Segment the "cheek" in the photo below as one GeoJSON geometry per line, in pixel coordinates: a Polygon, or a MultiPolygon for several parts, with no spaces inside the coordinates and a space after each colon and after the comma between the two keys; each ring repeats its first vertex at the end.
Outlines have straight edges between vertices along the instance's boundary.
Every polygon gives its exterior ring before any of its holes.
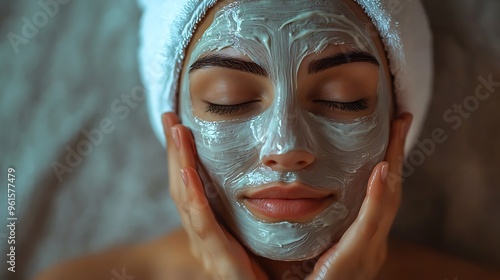
{"type": "Polygon", "coordinates": [[[201,162],[208,171],[212,178],[216,180],[222,186],[226,186],[228,182],[238,181],[238,178],[247,173],[258,165],[257,141],[247,122],[243,122],[235,124],[222,124],[214,122],[198,121],[196,126],[192,130],[195,137],[199,157],[201,162]]]}
{"type": "Polygon", "coordinates": [[[316,152],[321,155],[319,165],[325,165],[327,168],[322,176],[328,176],[328,173],[333,173],[338,172],[338,177],[343,179],[343,185],[348,185],[348,182],[361,174],[365,173],[367,167],[369,172],[383,156],[385,150],[387,139],[387,135],[385,135],[386,125],[378,121],[377,115],[373,115],[368,117],[356,124],[343,124],[324,122],[321,124],[317,138],[316,146],[320,149],[316,152]]]}
{"type": "Polygon", "coordinates": [[[349,154],[353,157],[357,156],[362,157],[363,155],[363,151],[371,151],[381,145],[383,136],[378,126],[377,117],[376,115],[372,115],[355,124],[342,124],[330,122],[324,122],[321,126],[320,133],[326,143],[322,143],[326,150],[337,151],[336,153],[349,154]]]}

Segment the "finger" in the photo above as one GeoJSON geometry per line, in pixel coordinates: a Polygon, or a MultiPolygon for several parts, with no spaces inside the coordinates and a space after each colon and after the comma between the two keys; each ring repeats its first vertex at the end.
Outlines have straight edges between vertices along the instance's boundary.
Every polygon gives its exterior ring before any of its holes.
{"type": "Polygon", "coordinates": [[[404,150],[407,134],[412,118],[411,114],[405,113],[392,123],[389,143],[386,155],[386,159],[388,162],[388,170],[382,171],[380,178],[383,180],[371,182],[367,194],[369,208],[365,209],[368,217],[367,222],[372,225],[377,225],[368,228],[376,229],[373,232],[373,236],[366,246],[367,250],[365,250],[364,259],[366,263],[370,263],[378,270],[384,261],[387,250],[387,241],[389,233],[395,218],[401,201],[402,167],[404,160],[404,150]]]}
{"type": "Polygon", "coordinates": [[[385,159],[390,165],[388,177],[387,182],[389,187],[394,191],[398,191],[397,187],[401,185],[402,177],[402,167],[404,160],[404,150],[406,139],[407,133],[411,124],[412,119],[412,115],[408,113],[404,113],[397,119],[393,123],[391,130],[391,135],[385,159]]]}
{"type": "MultiPolygon", "coordinates": [[[[385,243],[398,209],[401,198],[401,174],[405,140],[411,118],[411,114],[403,114],[400,118],[392,122],[389,144],[386,155],[388,162],[377,165],[367,187],[367,194],[357,219],[353,227],[353,231],[359,234],[354,234],[353,238],[357,244],[362,244],[364,248],[372,248],[372,252],[376,252],[380,247],[375,245],[385,243]]],[[[370,252],[369,249],[364,252],[370,252]]]]}
{"type": "Polygon", "coordinates": [[[169,188],[172,199],[176,202],[180,201],[180,193],[182,186],[180,183],[180,178],[178,172],[180,166],[178,160],[178,149],[177,147],[178,139],[174,139],[174,135],[172,133],[172,127],[179,124],[179,120],[175,113],[166,113],[162,115],[162,120],[166,142],[167,148],[168,167],[169,181],[169,188]]]}
{"type": "Polygon", "coordinates": [[[402,174],[402,170],[405,157],[404,156],[404,152],[407,134],[412,121],[412,114],[406,113],[400,116],[394,123],[391,130],[391,136],[386,156],[386,160],[389,161],[389,172],[385,184],[381,187],[385,190],[385,194],[382,220],[380,224],[380,230],[375,234],[374,243],[380,243],[379,248],[374,248],[374,253],[385,254],[387,250],[387,239],[401,202],[402,190],[402,183],[403,179],[402,174]]]}
{"type": "MultiPolygon", "coordinates": [[[[376,194],[371,191],[367,191],[372,193],[366,196],[364,200],[357,218],[344,234],[338,243],[331,248],[320,257],[313,272],[308,279],[351,279],[349,278],[343,278],[347,275],[352,276],[360,266],[362,266],[363,255],[368,248],[369,243],[378,229],[378,224],[381,217],[380,211],[373,211],[380,202],[375,200],[380,200],[380,194],[376,194]]],[[[372,184],[383,184],[381,177],[382,169],[387,170],[387,162],[381,162],[375,166],[370,177],[368,189],[370,189],[372,184]]]]}
{"type": "Polygon", "coordinates": [[[167,149],[168,155],[175,154],[177,153],[177,147],[175,146],[175,142],[172,136],[171,129],[173,127],[178,124],[180,124],[180,122],[176,114],[174,113],[168,112],[170,113],[164,113],[162,116],[162,121],[164,132],[165,137],[166,139],[167,149]]]}
{"type": "MultiPolygon", "coordinates": [[[[405,137],[403,136],[406,125],[410,118],[407,114],[392,122],[389,144],[386,155],[386,164],[381,166],[377,165],[372,174],[367,187],[367,194],[361,208],[353,228],[358,232],[364,233],[368,239],[363,239],[366,243],[376,235],[386,236],[389,230],[397,210],[398,203],[400,199],[401,179],[401,170],[403,157],[405,137]]],[[[379,239],[374,242],[381,241],[379,239]]],[[[361,243],[361,240],[356,241],[361,243]]]]}
{"type": "Polygon", "coordinates": [[[252,269],[252,265],[248,256],[242,246],[238,244],[234,238],[229,233],[224,231],[220,225],[210,207],[207,199],[204,193],[202,182],[196,170],[191,167],[187,167],[181,172],[184,174],[190,205],[190,219],[192,228],[201,241],[199,244],[203,244],[203,252],[209,252],[211,260],[208,262],[215,266],[214,270],[218,272],[223,279],[241,279],[242,275],[246,275],[249,273],[241,274],[252,269]]]}
{"type": "Polygon", "coordinates": [[[176,124],[172,129],[172,133],[178,140],[179,149],[178,147],[180,168],[184,169],[188,167],[196,168],[195,144],[190,130],[186,127],[180,124],[176,124]]]}
{"type": "Polygon", "coordinates": [[[411,118],[411,114],[404,114],[392,123],[390,137],[388,147],[386,154],[386,161],[376,165],[370,177],[367,188],[367,193],[357,218],[356,220],[346,233],[353,232],[352,236],[347,234],[347,238],[353,238],[356,244],[360,244],[364,246],[356,248],[366,247],[372,238],[382,229],[382,232],[388,232],[397,208],[393,205],[400,200],[401,176],[405,140],[411,118]],[[387,207],[388,204],[394,206],[387,207]]]}
{"type": "Polygon", "coordinates": [[[388,169],[383,177],[385,178],[384,182],[377,184],[371,184],[367,194],[369,200],[378,201],[379,203],[374,206],[377,208],[371,211],[379,211],[382,219],[380,221],[380,229],[377,233],[379,236],[378,241],[380,242],[382,238],[386,238],[391,226],[399,205],[401,189],[401,174],[403,158],[405,137],[403,137],[407,119],[406,115],[404,113],[402,117],[397,119],[392,122],[389,142],[386,154],[386,159],[388,163],[388,169]]]}
{"type": "Polygon", "coordinates": [[[169,180],[169,189],[171,197],[175,204],[180,216],[182,224],[190,238],[194,236],[193,232],[190,228],[189,204],[188,202],[186,189],[182,181],[181,176],[179,171],[181,167],[180,158],[180,154],[181,140],[177,130],[173,130],[172,128],[179,125],[180,122],[176,114],[172,113],[166,113],[162,115],[162,120],[167,147],[168,168],[169,180]]]}
{"type": "Polygon", "coordinates": [[[402,190],[402,169],[404,161],[404,152],[407,133],[411,124],[412,118],[411,114],[406,113],[401,115],[398,119],[394,121],[391,130],[391,135],[386,155],[386,159],[389,163],[389,170],[387,175],[386,182],[381,188],[385,190],[385,200],[383,211],[384,211],[383,220],[381,224],[381,230],[378,234],[380,235],[379,239],[387,237],[401,202],[402,190]]]}
{"type": "MultiPolygon", "coordinates": [[[[401,185],[400,172],[403,158],[404,145],[407,129],[411,120],[411,115],[405,113],[401,118],[393,122],[391,129],[390,139],[386,159],[391,161],[379,163],[374,169],[371,175],[367,188],[367,194],[361,208],[356,220],[349,228],[335,247],[331,249],[321,257],[317,264],[325,264],[330,266],[329,271],[336,271],[332,266],[343,267],[343,269],[338,271],[345,271],[347,267],[365,260],[377,259],[381,255],[380,252],[385,252],[384,248],[389,231],[397,211],[397,207],[389,207],[385,206],[387,201],[394,205],[399,205],[400,198],[400,194],[395,194],[396,190],[400,191],[400,183],[401,185]],[[387,181],[388,175],[392,171],[392,180],[390,187],[387,181]]],[[[316,275],[316,278],[322,278],[316,275]]]]}
{"type": "Polygon", "coordinates": [[[192,250],[195,255],[201,258],[206,267],[213,267],[222,279],[240,279],[241,275],[249,275],[247,271],[252,271],[252,265],[248,256],[241,245],[227,232],[220,227],[209,205],[203,189],[203,185],[196,170],[196,151],[193,138],[189,129],[179,124],[178,118],[173,114],[166,114],[163,118],[165,136],[167,140],[171,184],[171,188],[178,196],[177,208],[181,203],[181,219],[192,244],[192,250]],[[176,178],[181,178],[176,182],[176,178]]]}
{"type": "MultiPolygon", "coordinates": [[[[180,170],[182,170],[188,167],[196,168],[196,159],[194,153],[194,141],[191,134],[190,130],[181,124],[178,124],[171,128],[173,138],[177,141],[176,145],[178,149],[177,165],[181,168],[176,170],[174,174],[178,176],[180,170]]],[[[177,185],[179,198],[178,199],[177,204],[181,207],[182,211],[186,213],[188,217],[183,217],[189,219],[191,218],[190,214],[191,202],[189,198],[189,192],[186,188],[185,185],[179,182],[177,185]]],[[[189,226],[186,229],[189,234],[191,230],[189,226]]],[[[187,223],[183,223],[184,225],[187,223]]]]}

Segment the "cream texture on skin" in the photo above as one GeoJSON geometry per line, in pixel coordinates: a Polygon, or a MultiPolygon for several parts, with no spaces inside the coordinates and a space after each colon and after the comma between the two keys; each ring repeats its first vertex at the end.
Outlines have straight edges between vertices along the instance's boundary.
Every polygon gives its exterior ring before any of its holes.
{"type": "Polygon", "coordinates": [[[210,204],[219,218],[246,247],[256,254],[273,260],[294,261],[314,258],[333,245],[342,235],[356,217],[364,197],[369,176],[375,165],[383,159],[388,142],[390,118],[390,99],[386,77],[382,65],[378,72],[377,104],[374,113],[365,117],[347,120],[334,119],[314,114],[303,108],[297,97],[297,73],[303,59],[310,54],[319,53],[329,45],[341,45],[350,50],[369,52],[383,65],[376,48],[364,26],[342,1],[240,1],[227,5],[217,12],[213,22],[196,45],[187,64],[192,65],[199,57],[228,48],[237,50],[265,69],[273,86],[273,102],[264,112],[251,117],[224,121],[206,121],[194,116],[189,88],[189,75],[185,75],[181,83],[181,120],[190,129],[195,137],[197,152],[203,167],[199,169],[210,204]],[[238,198],[242,191],[274,182],[292,183],[296,180],[316,189],[335,189],[341,196],[311,221],[305,223],[279,222],[266,222],[255,217],[238,198]],[[314,155],[315,161],[303,170],[283,172],[273,170],[262,162],[263,156],[284,154],[294,150],[304,150],[314,155]]]}

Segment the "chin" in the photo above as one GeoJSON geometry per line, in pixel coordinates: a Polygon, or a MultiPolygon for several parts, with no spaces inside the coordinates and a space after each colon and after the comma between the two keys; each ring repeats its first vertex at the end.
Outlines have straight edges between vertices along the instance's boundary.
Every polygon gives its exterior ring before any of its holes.
{"type": "Polygon", "coordinates": [[[233,202],[227,207],[223,207],[221,203],[214,203],[212,207],[221,221],[240,242],[254,254],[269,259],[279,261],[301,261],[315,258],[319,256],[334,245],[342,236],[355,219],[359,210],[361,203],[355,207],[349,208],[345,205],[339,202],[332,203],[318,215],[308,221],[303,222],[283,221],[272,222],[258,218],[241,203],[237,202],[233,202]]]}

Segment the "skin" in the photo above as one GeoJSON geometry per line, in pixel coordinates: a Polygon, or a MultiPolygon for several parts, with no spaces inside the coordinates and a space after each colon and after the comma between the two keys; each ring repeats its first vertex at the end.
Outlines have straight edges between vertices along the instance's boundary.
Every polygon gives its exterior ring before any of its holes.
{"type": "MultiPolygon", "coordinates": [[[[257,257],[248,251],[220,224],[208,205],[201,181],[196,171],[197,157],[193,138],[190,131],[181,124],[176,114],[168,113],[162,116],[168,146],[167,150],[171,195],[180,213],[183,228],[146,243],[118,248],[59,264],[38,275],[35,279],[113,279],[112,269],[126,268],[126,275],[133,276],[137,279],[382,279],[464,279],[498,279],[500,273],[489,272],[475,265],[423,247],[388,239],[389,231],[401,200],[401,170],[405,139],[411,120],[411,114],[400,114],[392,120],[389,145],[385,160],[375,167],[369,180],[366,196],[357,218],[338,243],[324,253],[318,259],[301,262],[279,262],[257,257]]],[[[217,118],[212,115],[204,115],[204,95],[196,87],[203,88],[204,78],[210,80],[210,74],[220,75],[219,70],[236,77],[247,73],[234,73],[219,69],[203,69],[193,75],[191,89],[201,95],[193,94],[192,100],[196,114],[206,119],[217,118]]],[[[273,157],[281,170],[289,170],[294,168],[293,162],[298,162],[306,155],[299,153],[291,153],[273,157]]],[[[210,10],[197,29],[192,42],[196,41],[211,23],[215,11],[229,2],[223,1],[210,10]]],[[[300,82],[299,87],[305,92],[325,77],[305,75],[302,65],[299,70],[300,82]]],[[[361,71],[373,71],[372,65],[353,65],[333,70],[345,74],[361,71]]],[[[390,78],[384,49],[377,33],[373,33],[373,38],[380,55],[385,60],[382,66],[390,78]]],[[[354,2],[345,1],[370,30],[371,22],[354,2]]],[[[262,77],[244,76],[255,84],[266,87],[268,82],[262,77]]],[[[264,110],[272,101],[272,96],[267,96],[255,110],[264,110]]],[[[307,96],[301,96],[303,104],[311,111],[315,111],[307,96]]],[[[319,57],[312,56],[305,59],[304,66],[319,57]]],[[[191,43],[187,51],[188,57],[195,44],[191,43]]],[[[184,65],[182,75],[187,75],[188,65],[184,65]]],[[[337,52],[342,50],[331,48],[326,52],[337,52]]],[[[255,114],[257,111],[249,111],[242,114],[255,114]]],[[[364,114],[374,109],[372,105],[364,114]]],[[[365,87],[374,86],[367,82],[365,87]]],[[[239,56],[244,60],[249,58],[239,56]]]]}
{"type": "MultiPolygon", "coordinates": [[[[207,271],[211,271],[215,279],[239,279],[244,275],[251,279],[264,279],[264,274],[273,279],[280,279],[288,271],[292,271],[295,266],[303,267],[302,262],[283,262],[271,260],[253,255],[237,242],[233,236],[218,224],[205,199],[201,182],[196,172],[197,160],[192,154],[196,153],[193,148],[185,154],[177,146],[171,148],[172,143],[178,143],[180,148],[185,143],[189,143],[188,147],[194,147],[194,142],[188,129],[178,123],[177,117],[168,115],[165,121],[165,125],[168,147],[171,187],[181,184],[177,170],[182,168],[187,190],[183,188],[171,188],[172,197],[178,206],[182,221],[191,242],[191,251],[203,264],[207,271]],[[167,131],[173,127],[173,131],[167,131]]],[[[273,101],[271,80],[267,77],[220,67],[210,67],[188,72],[192,49],[213,20],[215,12],[228,2],[218,5],[210,10],[197,29],[188,48],[181,78],[189,74],[191,97],[194,115],[206,120],[226,120],[245,117],[257,114],[269,107],[273,101]],[[233,114],[220,116],[206,112],[207,102],[224,105],[244,103],[257,100],[256,105],[233,114]],[[238,92],[238,95],[232,95],[227,92],[238,92]]],[[[329,117],[351,119],[368,115],[375,111],[379,68],[370,63],[352,63],[332,68],[317,74],[308,74],[308,67],[313,61],[350,51],[344,46],[330,46],[322,52],[305,57],[298,69],[298,89],[300,104],[307,110],[313,113],[329,117]],[[368,109],[358,112],[346,112],[328,109],[317,105],[314,101],[318,99],[345,102],[358,100],[362,98],[368,100],[368,109]],[[342,88],[340,96],[329,96],[330,90],[323,90],[330,87],[342,88]],[[319,96],[311,96],[310,92],[320,92],[319,96]],[[355,86],[362,90],[354,90],[350,88],[355,86]],[[336,77],[335,82],[329,77],[336,77]]],[[[391,198],[384,199],[386,203],[382,205],[367,199],[358,219],[351,227],[339,243],[320,257],[318,261],[304,261],[308,268],[301,277],[310,274],[309,279],[321,279],[335,277],[342,279],[373,279],[382,264],[386,254],[386,238],[400,202],[400,179],[393,176],[391,198]],[[320,271],[325,269],[329,270],[327,276],[320,276],[320,271]],[[315,263],[315,271],[311,270],[315,263]]],[[[381,163],[374,168],[367,190],[384,189],[373,193],[382,192],[381,197],[385,197],[390,184],[382,180],[380,175],[384,165],[384,173],[399,174],[405,137],[411,117],[405,113],[397,123],[392,134],[399,136],[400,141],[392,140],[387,155],[386,162],[381,163]]],[[[305,167],[302,163],[310,164],[315,156],[303,151],[294,151],[287,153],[263,158],[263,164],[277,171],[296,171],[305,167]]],[[[380,66],[386,73],[386,77],[390,77],[387,61],[381,40],[376,33],[371,32],[372,38],[384,63],[380,66]]],[[[350,1],[346,2],[366,27],[372,23],[359,6],[350,1]]],[[[245,61],[252,60],[233,49],[226,49],[216,53],[245,61]]]]}
{"type": "MultiPolygon", "coordinates": [[[[247,274],[248,279],[262,279],[263,272],[273,279],[280,279],[283,274],[297,266],[303,267],[301,262],[279,262],[255,256],[237,243],[233,236],[220,226],[205,201],[201,183],[195,171],[197,159],[188,154],[179,153],[178,149],[171,148],[172,143],[195,145],[189,131],[170,116],[167,120],[166,135],[169,148],[170,186],[179,186],[180,182],[176,170],[182,169],[187,188],[171,188],[172,197],[179,207],[183,224],[192,243],[192,252],[204,265],[207,271],[211,271],[216,279],[235,279],[247,274]],[[197,201],[202,201],[199,206],[186,207],[186,201],[190,206],[190,185],[194,185],[198,191],[194,195],[197,201]],[[167,132],[170,127],[174,127],[174,132],[167,132]],[[206,242],[206,236],[210,236],[211,242],[206,242]]],[[[308,55],[302,62],[298,71],[298,90],[300,103],[307,110],[316,114],[338,118],[355,118],[371,114],[375,110],[379,67],[369,63],[355,63],[342,65],[317,74],[309,74],[307,70],[312,61],[349,51],[345,46],[330,46],[321,53],[308,55]],[[349,102],[364,98],[370,101],[368,110],[357,112],[335,111],[318,106],[315,99],[333,99],[337,101],[349,102]],[[355,85],[363,89],[339,91],[345,94],[338,96],[311,96],[309,92],[319,92],[323,94],[322,88],[333,85],[335,87],[349,87],[355,85]],[[352,96],[354,91],[360,96],[352,96]]],[[[191,97],[194,115],[207,120],[224,120],[245,117],[263,112],[273,102],[272,85],[269,78],[261,76],[219,67],[210,67],[189,73],[191,97]],[[257,100],[257,105],[230,115],[214,115],[206,112],[207,102],[219,104],[237,104],[257,100]],[[225,94],[225,90],[215,90],[227,87],[240,94],[236,95],[225,94]],[[259,97],[253,96],[255,92],[264,92],[259,97]],[[247,87],[256,89],[246,91],[247,87]]],[[[364,206],[367,212],[359,214],[362,221],[355,222],[342,241],[320,258],[315,272],[309,278],[314,279],[323,279],[319,275],[320,270],[327,268],[332,277],[352,277],[351,272],[361,279],[373,279],[386,256],[386,238],[400,201],[399,191],[393,195],[393,201],[381,209],[374,206],[364,206]],[[376,236],[372,242],[363,237],[376,236]],[[364,264],[355,267],[345,264],[364,264]],[[373,225],[377,225],[377,235],[374,231],[373,225]]],[[[277,171],[296,171],[306,167],[295,163],[311,163],[315,157],[303,151],[294,151],[280,155],[272,155],[263,159],[263,164],[277,171]]],[[[387,158],[390,167],[385,163],[381,163],[374,168],[368,189],[390,188],[380,177],[382,167],[397,175],[401,164],[398,156],[402,159],[402,148],[391,147],[393,158],[387,158]]],[[[193,48],[213,20],[215,12],[228,3],[221,3],[209,12],[197,29],[187,51],[187,58],[184,63],[183,73],[191,67],[187,63],[190,59],[193,48]]],[[[371,32],[378,51],[384,62],[381,66],[386,73],[386,77],[390,77],[387,61],[381,40],[376,33],[371,32]]],[[[372,22],[354,2],[346,2],[366,27],[372,22]]],[[[252,60],[233,49],[226,49],[217,52],[246,62],[252,60]]],[[[399,128],[405,136],[409,125],[409,115],[403,115],[399,125],[405,128],[399,128]]],[[[365,204],[374,205],[370,199],[365,204]]],[[[401,188],[393,186],[394,191],[401,188]]],[[[392,141],[393,146],[400,144],[392,141]]],[[[306,261],[311,268],[311,261],[306,261]]],[[[302,273],[310,274],[310,270],[302,273]]]]}

